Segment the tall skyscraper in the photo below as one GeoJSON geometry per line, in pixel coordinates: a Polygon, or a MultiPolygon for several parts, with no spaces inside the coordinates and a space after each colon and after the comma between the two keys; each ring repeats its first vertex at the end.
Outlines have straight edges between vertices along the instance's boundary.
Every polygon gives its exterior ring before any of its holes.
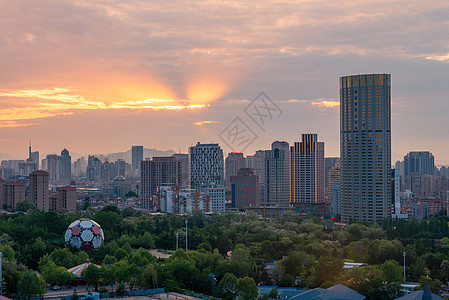
{"type": "Polygon", "coordinates": [[[49,209],[49,174],[45,171],[41,170],[37,170],[32,172],[29,176],[29,183],[30,189],[29,196],[30,202],[36,205],[37,209],[48,211],[49,209]]]}
{"type": "Polygon", "coordinates": [[[164,186],[181,186],[182,182],[182,162],[173,157],[155,157],[151,160],[147,160],[141,161],[141,182],[140,193],[141,209],[152,210],[153,206],[151,202],[151,196],[156,195],[159,187],[164,186]]]}
{"type": "Polygon", "coordinates": [[[432,153],[428,151],[415,151],[413,152],[409,152],[404,158],[404,173],[405,177],[414,174],[418,175],[422,175],[426,174],[433,175],[435,166],[434,163],[434,157],[432,153]]]}
{"type": "Polygon", "coordinates": [[[265,195],[263,205],[284,208],[290,206],[290,151],[288,142],[282,141],[276,141],[272,143],[272,149],[265,151],[265,162],[264,166],[265,170],[265,195]]]}
{"type": "Polygon", "coordinates": [[[63,149],[61,152],[61,179],[66,180],[70,180],[71,178],[71,155],[70,157],[69,152],[67,149],[63,149]]]}
{"type": "Polygon", "coordinates": [[[132,172],[135,173],[139,170],[140,166],[140,161],[143,161],[143,146],[132,146],[132,172]]]}
{"type": "Polygon", "coordinates": [[[324,142],[318,142],[317,134],[302,134],[302,141],[293,143],[295,144],[290,148],[291,170],[291,174],[290,178],[291,182],[291,202],[300,213],[313,214],[313,215],[324,216],[325,194],[324,154],[324,142]]]}
{"type": "Polygon", "coordinates": [[[230,179],[231,176],[237,176],[238,170],[241,168],[246,168],[246,159],[243,154],[244,153],[238,152],[230,152],[226,158],[225,161],[225,185],[229,190],[231,186],[230,179]]]}
{"type": "Polygon", "coordinates": [[[190,172],[191,188],[197,190],[207,187],[216,186],[223,186],[224,182],[223,150],[220,148],[219,144],[202,144],[198,142],[196,145],[189,148],[190,162],[190,172]]]}
{"type": "Polygon", "coordinates": [[[340,78],[340,131],[341,173],[341,211],[342,221],[347,223],[352,219],[359,221],[378,222],[391,215],[391,117],[390,106],[391,98],[390,91],[391,87],[390,74],[369,74],[346,76],[340,78]]]}

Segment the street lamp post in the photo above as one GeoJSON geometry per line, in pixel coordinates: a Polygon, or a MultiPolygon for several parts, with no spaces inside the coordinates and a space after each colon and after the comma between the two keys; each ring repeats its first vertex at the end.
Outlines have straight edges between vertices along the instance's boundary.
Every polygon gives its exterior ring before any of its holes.
{"type": "Polygon", "coordinates": [[[178,242],[179,234],[176,234],[176,250],[178,250],[178,242]]]}
{"type": "Polygon", "coordinates": [[[185,220],[186,230],[185,228],[186,232],[186,252],[188,249],[188,241],[187,228],[188,220],[185,220]]]}
{"type": "Polygon", "coordinates": [[[404,251],[403,255],[404,261],[404,282],[406,282],[406,264],[405,257],[406,259],[406,254],[404,251]]]}

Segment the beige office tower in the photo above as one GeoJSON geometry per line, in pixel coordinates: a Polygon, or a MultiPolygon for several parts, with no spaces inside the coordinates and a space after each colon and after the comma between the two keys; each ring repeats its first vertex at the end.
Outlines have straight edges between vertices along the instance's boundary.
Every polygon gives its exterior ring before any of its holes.
{"type": "Polygon", "coordinates": [[[390,88],[390,74],[369,74],[346,76],[340,78],[340,131],[341,173],[341,211],[342,221],[346,223],[352,220],[371,222],[380,222],[385,218],[391,216],[391,116],[390,105],[391,101],[390,88]]]}
{"type": "Polygon", "coordinates": [[[36,205],[37,209],[49,211],[49,175],[46,171],[40,170],[31,172],[29,176],[29,181],[30,191],[29,196],[30,202],[36,205]]]}
{"type": "Polygon", "coordinates": [[[290,149],[291,169],[291,185],[291,202],[299,213],[312,214],[320,217],[325,215],[325,190],[324,157],[324,142],[318,142],[318,134],[302,134],[302,138],[301,142],[294,142],[290,149]]]}

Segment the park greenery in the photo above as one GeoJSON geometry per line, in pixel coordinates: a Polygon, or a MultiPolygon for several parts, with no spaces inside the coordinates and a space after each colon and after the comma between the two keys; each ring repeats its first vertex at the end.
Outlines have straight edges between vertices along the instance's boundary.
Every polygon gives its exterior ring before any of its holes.
{"type": "MultiPolygon", "coordinates": [[[[0,250],[3,254],[3,295],[13,298],[28,298],[39,297],[44,294],[47,286],[76,284],[77,280],[66,270],[89,260],[92,264],[84,272],[84,282],[99,291],[150,288],[164,287],[167,291],[187,292],[192,291],[227,299],[256,299],[258,295],[257,285],[297,286],[306,288],[327,287],[341,283],[372,299],[394,299],[400,295],[400,284],[403,280],[403,253],[406,253],[406,280],[423,284],[428,283],[435,294],[449,281],[449,219],[444,213],[423,221],[386,219],[382,225],[354,223],[345,226],[310,216],[304,219],[292,213],[272,220],[259,219],[255,214],[234,212],[206,215],[198,211],[188,215],[153,215],[136,211],[130,208],[120,211],[117,207],[108,206],[97,212],[87,209],[86,214],[47,212],[31,208],[26,212],[0,215],[0,250]],[[105,242],[99,249],[86,252],[68,248],[64,245],[63,234],[70,223],[81,217],[90,217],[101,225],[105,234],[105,242]],[[185,245],[185,223],[186,219],[188,228],[188,251],[181,249],[173,252],[169,259],[156,258],[147,250],[156,248],[175,251],[177,233],[180,247],[185,245]],[[343,262],[361,262],[367,265],[345,270],[343,262]]],[[[273,290],[271,296],[277,296],[277,290],[273,290]]]]}

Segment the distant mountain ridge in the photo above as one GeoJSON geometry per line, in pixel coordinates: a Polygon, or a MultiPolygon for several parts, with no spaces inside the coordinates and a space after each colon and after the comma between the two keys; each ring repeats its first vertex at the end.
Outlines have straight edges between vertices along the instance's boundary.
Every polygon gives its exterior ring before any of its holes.
{"type": "Polygon", "coordinates": [[[4,153],[0,153],[0,161],[5,160],[15,160],[19,158],[13,156],[9,154],[4,153]]]}

